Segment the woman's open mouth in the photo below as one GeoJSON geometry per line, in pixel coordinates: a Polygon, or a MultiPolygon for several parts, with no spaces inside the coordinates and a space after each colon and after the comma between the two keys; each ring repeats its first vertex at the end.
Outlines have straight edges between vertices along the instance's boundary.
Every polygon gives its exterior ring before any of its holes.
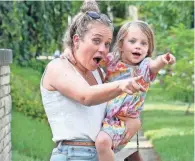
{"type": "Polygon", "coordinates": [[[93,60],[98,66],[99,64],[102,59],[102,57],[98,56],[96,57],[94,57],[93,60]]]}

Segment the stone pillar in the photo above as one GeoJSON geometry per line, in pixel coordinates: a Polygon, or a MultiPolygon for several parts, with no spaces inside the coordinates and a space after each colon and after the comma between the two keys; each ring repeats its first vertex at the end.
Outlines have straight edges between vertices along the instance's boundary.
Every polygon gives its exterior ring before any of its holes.
{"type": "Polygon", "coordinates": [[[8,49],[0,49],[0,160],[3,161],[11,161],[11,123],[10,125],[11,119],[11,107],[12,107],[10,91],[10,69],[9,64],[13,63],[12,62],[12,50],[8,49]]]}

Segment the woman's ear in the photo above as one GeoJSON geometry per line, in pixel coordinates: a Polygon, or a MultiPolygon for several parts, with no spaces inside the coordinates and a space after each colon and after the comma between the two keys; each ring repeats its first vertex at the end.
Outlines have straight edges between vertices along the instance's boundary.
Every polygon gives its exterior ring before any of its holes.
{"type": "Polygon", "coordinates": [[[79,45],[79,37],[76,33],[73,37],[73,43],[76,49],[78,49],[79,45]]]}

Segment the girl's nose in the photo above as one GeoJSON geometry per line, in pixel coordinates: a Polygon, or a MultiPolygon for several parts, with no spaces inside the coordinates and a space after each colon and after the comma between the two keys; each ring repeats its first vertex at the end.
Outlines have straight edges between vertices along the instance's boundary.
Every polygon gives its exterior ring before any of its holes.
{"type": "Polygon", "coordinates": [[[135,44],[136,49],[140,49],[140,46],[142,46],[138,43],[135,44]]]}

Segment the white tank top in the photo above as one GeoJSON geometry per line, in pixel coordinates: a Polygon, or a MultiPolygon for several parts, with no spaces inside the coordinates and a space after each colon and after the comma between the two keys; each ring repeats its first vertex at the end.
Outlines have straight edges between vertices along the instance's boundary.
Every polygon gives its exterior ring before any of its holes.
{"type": "MultiPolygon", "coordinates": [[[[105,114],[106,103],[98,104],[100,105],[90,106],[86,106],[79,103],[61,94],[60,92],[56,91],[50,91],[46,89],[42,86],[42,81],[41,79],[40,91],[41,89],[42,100],[43,104],[51,129],[53,135],[53,139],[51,139],[55,142],[62,140],[85,139],[91,140],[95,141],[96,137],[100,130],[103,118],[104,118],[105,114]]],[[[92,72],[98,84],[102,84],[102,81],[100,76],[97,70],[92,72]]],[[[75,68],[76,73],[82,77],[79,72],[78,73],[75,68]]],[[[43,74],[42,79],[44,75],[45,74],[43,74]]]]}

